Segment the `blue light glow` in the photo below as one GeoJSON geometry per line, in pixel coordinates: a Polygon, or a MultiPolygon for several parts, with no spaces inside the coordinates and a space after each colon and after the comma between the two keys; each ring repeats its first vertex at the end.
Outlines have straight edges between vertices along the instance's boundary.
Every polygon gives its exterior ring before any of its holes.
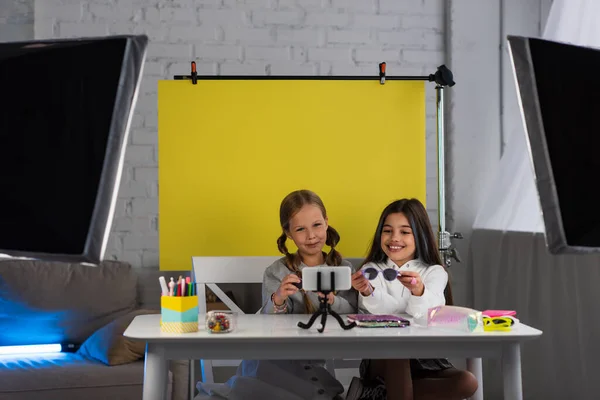
{"type": "Polygon", "coordinates": [[[0,346],[10,346],[61,343],[67,341],[65,337],[65,326],[76,317],[75,311],[59,310],[45,310],[31,306],[10,292],[10,288],[6,288],[0,275],[0,346]]]}
{"type": "Polygon", "coordinates": [[[53,353],[61,352],[61,344],[42,344],[40,345],[30,345],[8,346],[0,346],[0,355],[28,354],[53,353]]]}

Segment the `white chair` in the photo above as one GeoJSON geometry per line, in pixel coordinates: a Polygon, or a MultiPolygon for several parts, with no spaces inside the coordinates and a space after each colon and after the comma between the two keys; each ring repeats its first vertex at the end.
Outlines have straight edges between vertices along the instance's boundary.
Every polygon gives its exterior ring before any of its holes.
{"type": "MultiPolygon", "coordinates": [[[[240,313],[245,313],[219,288],[218,284],[235,283],[262,283],[265,269],[281,257],[265,257],[256,256],[252,257],[191,257],[197,285],[197,290],[199,301],[199,314],[205,314],[207,309],[206,300],[206,286],[231,310],[240,313]]],[[[230,366],[237,367],[242,360],[201,360],[202,381],[206,383],[214,382],[213,366],[230,366]]],[[[331,374],[335,376],[335,370],[345,368],[359,368],[360,360],[349,359],[347,360],[326,360],[326,367],[331,374]]]]}
{"type": "MultiPolygon", "coordinates": [[[[192,257],[192,261],[197,287],[197,291],[199,302],[199,314],[205,314],[207,310],[206,297],[206,286],[231,310],[240,313],[244,313],[225,293],[217,284],[236,283],[262,283],[265,269],[280,257],[256,257],[192,257]]],[[[202,381],[206,383],[213,383],[214,379],[213,366],[238,366],[242,360],[201,360],[202,381]]]]}

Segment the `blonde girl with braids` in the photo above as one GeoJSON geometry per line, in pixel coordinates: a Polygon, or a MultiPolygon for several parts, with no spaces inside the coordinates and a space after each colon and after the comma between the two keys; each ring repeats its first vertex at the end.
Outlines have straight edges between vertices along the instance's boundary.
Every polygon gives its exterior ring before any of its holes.
{"type": "MultiPolygon", "coordinates": [[[[291,193],[285,197],[280,206],[280,223],[282,230],[282,234],[277,240],[277,247],[284,257],[268,267],[264,274],[263,285],[263,313],[306,313],[311,314],[318,308],[319,302],[318,296],[324,296],[320,293],[306,292],[299,289],[302,269],[308,267],[327,265],[334,266],[353,266],[350,262],[343,260],[341,255],[335,248],[341,238],[338,232],[328,224],[327,213],[322,201],[317,194],[308,190],[299,190],[291,193]],[[288,251],[286,243],[289,238],[299,250],[293,254],[288,251]],[[325,253],[323,249],[326,245],[330,247],[329,253],[325,253]]],[[[355,290],[329,294],[328,302],[333,310],[340,314],[354,313],[357,309],[358,297],[355,290]]]]}
{"type": "MultiPolygon", "coordinates": [[[[298,314],[310,314],[318,308],[320,294],[302,292],[295,284],[301,283],[301,274],[303,269],[321,265],[340,266],[353,266],[345,260],[335,248],[341,238],[336,230],[329,225],[326,210],[320,198],[313,192],[306,190],[297,190],[284,197],[280,207],[280,222],[283,234],[277,239],[277,247],[284,256],[267,268],[264,274],[262,290],[263,302],[262,313],[275,314],[293,313],[298,314]],[[288,239],[295,244],[298,251],[291,254],[287,247],[288,239]],[[327,246],[331,249],[326,253],[322,250],[327,246]]],[[[325,360],[244,360],[238,368],[236,374],[224,383],[207,384],[200,382],[196,385],[200,392],[194,400],[213,398],[235,400],[341,400],[344,389],[341,383],[325,369],[325,360]]],[[[333,310],[340,314],[357,313],[358,292],[352,289],[329,295],[328,302],[333,310]]]]}

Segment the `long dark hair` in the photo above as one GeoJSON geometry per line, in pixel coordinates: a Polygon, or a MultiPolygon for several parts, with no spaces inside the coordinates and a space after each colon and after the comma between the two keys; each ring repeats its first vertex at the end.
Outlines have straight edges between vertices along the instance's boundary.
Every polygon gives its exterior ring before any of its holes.
{"type": "MultiPolygon", "coordinates": [[[[362,265],[371,262],[378,263],[382,263],[387,260],[387,256],[384,252],[381,245],[381,238],[384,224],[386,219],[390,214],[399,213],[403,213],[409,222],[415,241],[416,248],[414,258],[420,258],[427,266],[436,265],[442,265],[445,269],[440,256],[439,250],[427,212],[422,203],[416,198],[397,200],[388,205],[383,211],[378,222],[375,234],[367,255],[362,265]]],[[[444,292],[447,305],[453,305],[453,299],[450,282],[449,280],[444,292]]]]}
{"type": "MultiPolygon", "coordinates": [[[[301,261],[300,257],[297,253],[293,254],[289,253],[286,245],[287,235],[289,232],[289,222],[300,209],[306,205],[313,205],[318,207],[321,211],[324,218],[327,219],[327,213],[324,204],[317,194],[309,190],[297,190],[287,195],[283,200],[280,206],[280,224],[283,232],[277,240],[277,245],[280,252],[286,256],[285,262],[287,267],[290,271],[299,275],[300,272],[299,267],[301,261]]],[[[342,256],[335,248],[340,241],[340,237],[337,231],[328,224],[326,240],[326,245],[330,246],[330,251],[324,255],[325,264],[333,266],[341,265],[342,260],[342,256]]],[[[314,313],[316,309],[309,300],[305,292],[302,292],[307,313],[314,313]]]]}

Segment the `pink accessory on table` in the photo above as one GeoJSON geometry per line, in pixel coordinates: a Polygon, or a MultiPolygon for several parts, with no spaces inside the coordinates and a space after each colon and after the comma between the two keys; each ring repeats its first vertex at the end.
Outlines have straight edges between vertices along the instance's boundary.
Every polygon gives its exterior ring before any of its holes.
{"type": "Polygon", "coordinates": [[[431,308],[428,309],[427,316],[427,327],[434,327],[447,328],[466,332],[483,332],[483,327],[482,312],[469,308],[454,306],[448,306],[444,305],[431,308]]]}
{"type": "Polygon", "coordinates": [[[497,317],[514,316],[516,315],[516,311],[512,310],[486,310],[482,312],[482,315],[488,317],[492,318],[497,317]]]}

